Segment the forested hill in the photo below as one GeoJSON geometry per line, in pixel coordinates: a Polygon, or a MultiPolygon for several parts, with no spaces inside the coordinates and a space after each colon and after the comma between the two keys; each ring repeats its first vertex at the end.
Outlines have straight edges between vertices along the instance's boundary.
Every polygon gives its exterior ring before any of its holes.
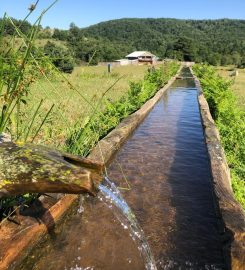
{"type": "MultiPolygon", "coordinates": [[[[104,40],[102,48],[98,45],[98,49],[103,55],[103,49],[106,43],[107,57],[111,51],[111,56],[117,58],[124,57],[126,53],[136,50],[148,50],[163,58],[174,58],[197,61],[206,61],[212,64],[229,64],[231,63],[238,64],[245,60],[245,20],[233,20],[229,19],[211,20],[189,20],[167,19],[162,18],[158,19],[130,19],[121,19],[104,22],[85,28],[79,30],[73,23],[69,31],[79,32],[78,36],[86,38],[87,42],[94,40],[104,40]]],[[[60,38],[60,32],[55,30],[54,38],[60,38]]]]}
{"type": "Polygon", "coordinates": [[[212,20],[189,20],[167,19],[141,19],[123,19],[107,21],[82,29],[83,33],[87,35],[96,37],[98,36],[111,39],[111,40],[124,41],[126,40],[134,43],[137,41],[145,42],[145,40],[156,39],[161,40],[166,37],[166,41],[171,41],[173,38],[185,36],[200,41],[204,41],[207,39],[211,40],[224,41],[245,40],[245,20],[232,20],[228,19],[212,20]]]}
{"type": "MultiPolygon", "coordinates": [[[[134,18],[130,19],[122,19],[107,21],[85,28],[80,28],[71,22],[69,30],[51,29],[47,27],[40,32],[39,39],[47,39],[55,41],[54,44],[48,44],[45,51],[47,54],[51,52],[55,53],[60,49],[63,56],[63,48],[54,48],[61,44],[57,40],[67,47],[70,54],[78,63],[82,61],[91,61],[95,64],[99,61],[111,61],[116,59],[123,58],[129,53],[135,50],[147,50],[152,52],[161,58],[174,58],[180,60],[184,60],[200,62],[207,62],[214,65],[222,65],[235,64],[239,66],[245,66],[245,20],[219,19],[221,20],[186,20],[159,18],[160,19],[143,19],[134,18]]],[[[27,32],[31,25],[23,22],[15,20],[16,25],[20,25],[22,32],[27,32]]],[[[11,24],[7,23],[5,26],[5,34],[12,35],[14,30],[11,24]]]]}

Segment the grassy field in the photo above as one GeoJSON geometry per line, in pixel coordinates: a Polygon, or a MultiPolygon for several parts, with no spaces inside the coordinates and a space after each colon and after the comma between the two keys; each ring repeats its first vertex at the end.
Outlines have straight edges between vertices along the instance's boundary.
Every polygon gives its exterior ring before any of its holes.
{"type": "MultiPolygon", "coordinates": [[[[3,100],[0,127],[2,132],[6,131],[11,134],[13,140],[21,142],[31,142],[48,145],[59,148],[65,147],[67,143],[71,144],[71,136],[75,142],[87,127],[89,122],[94,120],[95,115],[99,118],[106,108],[111,106],[110,110],[117,111],[114,120],[120,122],[124,113],[127,117],[127,112],[132,112],[132,108],[137,109],[136,104],[131,104],[128,99],[128,92],[132,90],[136,92],[140,91],[146,97],[150,97],[151,94],[160,87],[159,82],[161,80],[161,85],[173,75],[176,70],[176,64],[165,64],[163,68],[156,71],[154,76],[145,81],[144,79],[148,69],[147,65],[133,66],[125,66],[113,67],[109,74],[106,66],[84,66],[76,67],[71,74],[63,73],[55,67],[48,57],[40,51],[33,47],[35,43],[37,47],[45,44],[37,44],[38,40],[36,36],[38,28],[34,28],[30,38],[23,36],[24,37],[2,38],[2,51],[3,55],[0,75],[3,79],[4,83],[0,88],[0,93],[3,100]],[[114,106],[111,102],[120,101],[117,105],[123,110],[112,108],[114,106]]],[[[107,130],[101,127],[104,133],[98,132],[100,137],[106,134],[107,130]]],[[[106,126],[115,127],[109,118],[106,126]]],[[[47,42],[48,38],[42,41],[47,42]]],[[[100,119],[102,123],[105,119],[100,119]]],[[[64,148],[69,151],[70,149],[64,148]]]]}
{"type": "MultiPolygon", "coordinates": [[[[8,50],[3,49],[11,47],[11,69],[8,61],[4,67],[2,64],[2,71],[1,75],[7,74],[8,78],[4,78],[6,84],[1,90],[7,93],[7,86],[16,85],[15,94],[8,95],[10,99],[17,94],[26,91],[26,94],[22,95],[21,100],[16,108],[16,113],[12,113],[9,122],[8,132],[16,135],[14,139],[26,141],[28,133],[28,140],[32,140],[41,125],[41,131],[35,139],[35,143],[43,143],[55,146],[63,145],[69,133],[74,126],[78,125],[82,128],[86,123],[88,116],[96,110],[102,110],[107,100],[115,101],[121,98],[129,89],[130,80],[134,82],[143,79],[148,67],[146,65],[140,66],[131,66],[113,67],[111,73],[108,73],[107,66],[84,66],[76,67],[71,74],[65,74],[54,70],[50,61],[43,56],[37,57],[29,55],[28,61],[30,65],[25,67],[23,78],[20,71],[24,55],[21,50],[27,50],[26,44],[30,41],[17,37],[4,37],[2,41],[3,53],[7,55],[8,50]],[[4,69],[9,69],[12,71],[8,73],[4,69]],[[12,84],[6,82],[13,80],[12,84]],[[42,124],[44,120],[45,125],[42,124]],[[20,76],[18,80],[17,76],[20,76]]],[[[43,46],[50,39],[36,39],[32,41],[38,46],[43,46]]],[[[14,109],[14,101],[10,110],[14,109]]],[[[61,41],[59,46],[65,46],[61,41]]]]}
{"type": "MultiPolygon", "coordinates": [[[[49,38],[43,38],[41,39],[37,39],[35,40],[35,44],[37,48],[42,48],[49,42],[51,42],[55,44],[64,48],[67,48],[66,43],[66,42],[61,41],[49,38]]],[[[13,38],[12,36],[8,36],[3,38],[3,42],[7,45],[5,46],[11,46],[17,48],[19,48],[23,43],[23,39],[18,37],[13,38]]]]}
{"type": "Polygon", "coordinates": [[[96,106],[98,110],[102,109],[107,99],[113,100],[117,100],[125,94],[128,90],[130,81],[142,80],[147,70],[147,66],[131,66],[113,67],[112,72],[108,74],[106,66],[85,66],[75,68],[72,74],[66,75],[59,73],[51,80],[43,78],[34,83],[31,87],[30,95],[29,95],[27,105],[22,105],[25,109],[25,114],[27,118],[36,108],[41,100],[43,99],[42,107],[35,121],[37,123],[43,120],[40,120],[54,103],[54,107],[45,124],[36,142],[41,144],[45,137],[45,143],[55,146],[63,145],[70,128],[78,123],[81,125],[85,124],[87,120],[87,116],[91,114],[96,106]]]}
{"type": "Polygon", "coordinates": [[[239,105],[241,105],[244,110],[245,108],[245,69],[238,69],[238,76],[235,78],[230,76],[231,72],[232,71],[230,71],[232,67],[218,67],[217,70],[220,75],[225,78],[234,80],[234,82],[232,86],[232,88],[238,99],[239,105]]]}

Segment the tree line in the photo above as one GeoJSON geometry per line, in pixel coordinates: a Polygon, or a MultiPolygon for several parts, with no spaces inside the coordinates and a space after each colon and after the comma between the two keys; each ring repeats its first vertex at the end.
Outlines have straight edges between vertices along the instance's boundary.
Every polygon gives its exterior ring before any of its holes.
{"type": "MultiPolygon", "coordinates": [[[[40,28],[39,39],[49,38],[49,44],[45,45],[44,50],[47,55],[56,56],[56,65],[66,65],[63,60],[61,64],[57,59],[63,56],[68,60],[68,69],[67,66],[63,70],[70,72],[73,61],[80,65],[83,61],[92,64],[96,64],[100,61],[111,61],[122,58],[129,53],[135,50],[145,50],[150,51],[155,54],[161,59],[168,58],[187,61],[191,61],[208,63],[212,65],[226,65],[233,64],[239,67],[245,67],[245,20],[233,20],[229,19],[211,20],[195,20],[163,19],[138,19],[121,19],[104,22],[85,28],[80,28],[72,22],[68,30],[44,28],[40,28]],[[59,45],[56,41],[64,42],[66,49],[59,45]]],[[[31,25],[27,22],[23,22],[13,19],[16,25],[20,27],[21,31],[26,34],[31,29],[31,25]]],[[[4,25],[6,35],[13,35],[14,31],[12,24],[9,22],[4,25]]]]}
{"type": "Polygon", "coordinates": [[[240,66],[245,63],[245,20],[232,20],[228,19],[212,20],[189,20],[167,19],[120,19],[100,23],[86,28],[81,29],[72,23],[69,30],[64,30],[54,29],[53,38],[68,42],[75,52],[77,58],[86,61],[95,50],[97,52],[95,60],[102,61],[113,60],[118,59],[135,50],[147,50],[152,52],[161,58],[173,58],[181,60],[200,62],[206,62],[213,65],[225,65],[234,64],[240,66]]]}

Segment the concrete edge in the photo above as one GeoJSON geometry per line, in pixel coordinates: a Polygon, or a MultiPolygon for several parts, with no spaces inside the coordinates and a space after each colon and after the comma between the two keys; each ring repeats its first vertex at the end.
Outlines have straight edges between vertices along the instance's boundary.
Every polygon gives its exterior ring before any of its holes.
{"type": "Polygon", "coordinates": [[[214,193],[216,200],[218,210],[218,214],[225,229],[226,230],[220,231],[223,243],[223,250],[225,259],[228,269],[237,270],[245,270],[245,214],[242,207],[235,199],[231,184],[230,172],[223,147],[222,148],[219,132],[211,115],[208,104],[203,94],[200,82],[197,77],[193,74],[195,79],[196,85],[199,91],[198,95],[198,99],[205,139],[207,147],[213,181],[214,193]]]}
{"type": "MultiPolygon", "coordinates": [[[[36,245],[48,234],[49,228],[61,222],[65,214],[69,212],[78,199],[80,195],[67,195],[62,198],[46,212],[44,218],[46,224],[37,224],[26,230],[24,235],[19,235],[17,238],[13,236],[13,242],[0,261],[0,270],[11,269],[16,269],[36,245]]],[[[166,85],[162,88],[138,110],[124,119],[122,122],[105,137],[101,140],[98,143],[92,151],[88,158],[92,160],[101,161],[106,165],[111,161],[113,157],[127,139],[137,127],[145,118],[159,100],[163,94],[177,78],[183,66],[181,65],[176,75],[171,78],[166,85]]]]}
{"type": "Polygon", "coordinates": [[[78,195],[68,195],[60,199],[56,204],[51,207],[49,211],[46,211],[42,219],[42,223],[33,225],[29,228],[27,227],[24,234],[17,234],[13,236],[11,244],[8,248],[3,256],[0,261],[0,270],[13,269],[17,269],[18,265],[20,265],[23,260],[36,245],[48,234],[49,230],[52,230],[56,224],[60,222],[64,216],[68,212],[78,199],[78,195]]]}

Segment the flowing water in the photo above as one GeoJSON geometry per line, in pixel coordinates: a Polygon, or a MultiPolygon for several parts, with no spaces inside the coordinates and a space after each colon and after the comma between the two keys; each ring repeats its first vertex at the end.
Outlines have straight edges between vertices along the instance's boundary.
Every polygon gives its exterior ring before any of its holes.
{"type": "Polygon", "coordinates": [[[124,229],[130,229],[130,235],[133,240],[137,242],[138,248],[143,259],[145,264],[145,268],[148,270],[157,270],[155,261],[150,248],[144,235],[143,231],[140,227],[134,214],[126,202],[122,197],[120,192],[114,183],[110,181],[109,177],[105,177],[104,183],[99,186],[100,191],[99,195],[98,195],[101,201],[105,201],[106,206],[112,209],[114,214],[121,223],[124,229]]]}
{"type": "Polygon", "coordinates": [[[51,234],[47,246],[47,241],[44,241],[24,263],[20,269],[24,270],[31,269],[42,269],[53,270],[57,269],[74,270],[115,269],[139,269],[156,270],[155,262],[145,236],[132,211],[122,197],[120,192],[115,185],[106,176],[104,181],[99,187],[100,191],[96,198],[89,196],[81,196],[79,204],[75,212],[71,218],[67,217],[64,223],[60,226],[51,234]]]}
{"type": "MultiPolygon", "coordinates": [[[[65,222],[50,235],[49,244],[45,243],[34,252],[23,265],[21,269],[56,270],[56,269],[77,270],[107,270],[176,269],[207,269],[225,269],[222,251],[222,245],[219,233],[219,221],[216,214],[209,164],[197,98],[197,90],[193,79],[176,80],[176,82],[166,92],[143,122],[132,135],[117,154],[108,170],[110,179],[114,180],[113,184],[107,177],[101,186],[99,195],[95,198],[88,196],[81,197],[80,205],[72,215],[66,218],[65,222]],[[122,196],[114,184],[121,188],[122,196]],[[125,188],[129,183],[130,189],[125,188]]],[[[183,69],[181,76],[191,77],[189,70],[183,69]]]]}

